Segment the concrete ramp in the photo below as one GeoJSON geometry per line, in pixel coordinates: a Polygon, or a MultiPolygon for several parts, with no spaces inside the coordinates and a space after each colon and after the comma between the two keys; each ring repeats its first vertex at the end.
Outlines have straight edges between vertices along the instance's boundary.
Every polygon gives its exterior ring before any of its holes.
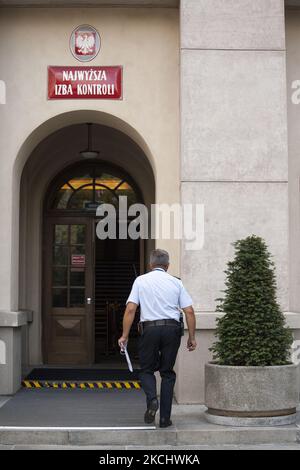
{"type": "Polygon", "coordinates": [[[55,389],[23,389],[6,403],[3,397],[0,401],[0,445],[17,446],[36,445],[45,446],[49,445],[60,446],[120,446],[139,446],[143,448],[161,448],[161,446],[238,445],[244,444],[251,445],[275,443],[286,443],[295,444],[300,441],[300,431],[297,425],[270,427],[235,427],[215,425],[207,422],[205,418],[205,407],[201,405],[180,405],[174,404],[172,417],[174,425],[166,430],[144,425],[145,398],[142,390],[127,390],[55,389]]]}
{"type": "Polygon", "coordinates": [[[46,389],[22,389],[0,408],[0,426],[39,427],[55,427],[74,428],[79,427],[96,428],[127,428],[148,427],[143,420],[146,404],[143,390],[125,390],[103,389],[99,390],[87,389],[46,389]]]}

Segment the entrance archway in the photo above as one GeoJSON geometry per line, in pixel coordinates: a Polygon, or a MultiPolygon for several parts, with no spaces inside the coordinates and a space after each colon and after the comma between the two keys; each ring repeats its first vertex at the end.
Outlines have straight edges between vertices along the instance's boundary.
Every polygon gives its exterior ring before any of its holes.
{"type": "MultiPolygon", "coordinates": [[[[45,322],[45,306],[51,297],[49,289],[64,288],[50,282],[49,275],[55,266],[48,267],[48,275],[43,266],[43,259],[50,264],[53,254],[54,219],[60,216],[59,225],[68,225],[68,237],[71,237],[71,219],[76,219],[74,225],[80,225],[80,218],[85,219],[82,225],[86,224],[87,233],[94,234],[95,206],[97,199],[87,200],[81,194],[87,194],[90,190],[77,187],[71,190],[73,195],[66,207],[55,207],[55,199],[69,191],[62,189],[72,178],[82,180],[87,174],[87,166],[96,170],[92,180],[83,185],[86,189],[90,183],[99,197],[112,196],[118,189],[108,187],[112,182],[101,180],[101,174],[111,175],[113,181],[124,181],[123,187],[119,185],[119,192],[132,188],[131,196],[138,201],[143,201],[148,208],[155,200],[155,187],[153,171],[148,159],[141,147],[130,137],[121,131],[105,125],[93,124],[93,143],[100,153],[98,159],[85,161],[79,152],[86,147],[86,122],[64,127],[44,138],[33,151],[27,160],[22,173],[20,188],[20,306],[33,311],[33,322],[29,328],[28,350],[23,353],[28,355],[29,366],[50,363],[59,364],[87,364],[112,361],[112,338],[109,337],[103,351],[103,343],[97,348],[95,331],[89,327],[90,349],[82,347],[76,351],[64,347],[75,341],[74,337],[84,326],[74,318],[67,323],[63,314],[59,324],[55,326],[58,338],[65,337],[64,341],[59,342],[57,350],[50,347],[47,336],[54,326],[49,317],[45,322]],[[48,300],[42,302],[43,294],[48,288],[48,300]],[[78,202],[87,204],[79,210],[75,207],[78,202]],[[98,176],[100,185],[96,191],[98,176]]],[[[146,240],[144,246],[138,246],[138,254],[135,260],[137,274],[144,268],[147,254],[153,247],[153,241],[146,240]]],[[[119,247],[111,247],[103,251],[121,255],[115,261],[117,266],[124,254],[121,241],[117,240],[119,247]]],[[[124,287],[123,300],[128,293],[129,285],[133,279],[128,276],[128,286],[124,287]]],[[[94,264],[93,249],[89,247],[90,253],[90,264],[94,264]]],[[[92,303],[96,299],[92,295],[85,295],[85,299],[91,298],[92,303]]],[[[81,267],[68,264],[67,269],[81,267]]],[[[80,256],[75,263],[83,262],[80,256]]],[[[77,287],[68,284],[68,289],[77,287]]],[[[95,321],[90,321],[95,330],[95,321]]],[[[82,276],[79,272],[73,278],[82,276]]],[[[109,304],[114,303],[109,297],[109,304]]],[[[72,242],[67,249],[71,250],[72,242]]],[[[94,285],[91,278],[90,286],[94,285]]],[[[120,304],[122,299],[116,299],[120,304]]]]}

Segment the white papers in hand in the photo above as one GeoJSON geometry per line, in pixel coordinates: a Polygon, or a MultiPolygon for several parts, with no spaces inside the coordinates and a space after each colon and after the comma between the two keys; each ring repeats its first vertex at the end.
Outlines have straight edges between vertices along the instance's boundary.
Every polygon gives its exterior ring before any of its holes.
{"type": "Polygon", "coordinates": [[[127,350],[127,347],[125,346],[123,346],[121,350],[121,354],[125,355],[127,362],[129,371],[132,372],[133,372],[133,369],[129,354],[127,350]]]}

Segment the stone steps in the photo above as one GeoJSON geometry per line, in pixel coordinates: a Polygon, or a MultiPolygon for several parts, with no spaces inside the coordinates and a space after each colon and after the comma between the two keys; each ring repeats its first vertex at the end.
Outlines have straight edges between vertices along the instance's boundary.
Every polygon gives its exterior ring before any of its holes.
{"type": "Polygon", "coordinates": [[[210,425],[206,424],[185,426],[181,425],[167,429],[146,430],[142,429],[81,428],[33,428],[11,427],[0,427],[0,445],[72,445],[77,446],[104,445],[122,446],[126,445],[153,446],[216,445],[253,445],[277,443],[300,443],[300,429],[296,426],[259,428],[253,427],[234,428],[210,425]]]}

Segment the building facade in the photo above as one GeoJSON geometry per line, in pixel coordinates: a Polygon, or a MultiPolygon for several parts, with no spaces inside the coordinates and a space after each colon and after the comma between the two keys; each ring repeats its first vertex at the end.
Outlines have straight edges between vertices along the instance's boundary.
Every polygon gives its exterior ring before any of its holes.
{"type": "Polygon", "coordinates": [[[297,342],[300,338],[300,185],[299,134],[300,110],[297,92],[300,82],[300,2],[277,0],[172,0],[12,1],[1,0],[0,5],[1,64],[0,191],[1,222],[0,305],[0,365],[7,388],[0,382],[3,394],[14,393],[20,385],[20,377],[34,367],[47,364],[72,366],[100,364],[114,352],[113,323],[117,318],[115,302],[120,306],[135,275],[145,271],[148,251],[155,246],[167,249],[171,256],[170,272],[181,278],[193,297],[196,312],[198,349],[193,355],[181,347],[176,366],[177,373],[176,398],[179,403],[202,403],[204,396],[204,365],[210,358],[209,347],[214,339],[216,299],[224,287],[224,270],[233,253],[232,242],[253,233],[265,238],[274,257],[278,284],[278,299],[297,342]],[[202,249],[189,251],[181,240],[156,239],[102,244],[95,239],[95,204],[123,194],[149,207],[153,204],[204,204],[204,244],[202,249]],[[52,96],[49,69],[88,67],[88,71],[116,65],[122,76],[120,97],[52,96]],[[101,44],[81,42],[82,52],[72,43],[76,29],[81,26],[89,35],[98,31],[101,44]],[[85,62],[77,59],[85,48],[101,47],[98,54],[85,62]],[[83,158],[82,151],[95,149],[99,152],[96,158],[83,158]]]}

